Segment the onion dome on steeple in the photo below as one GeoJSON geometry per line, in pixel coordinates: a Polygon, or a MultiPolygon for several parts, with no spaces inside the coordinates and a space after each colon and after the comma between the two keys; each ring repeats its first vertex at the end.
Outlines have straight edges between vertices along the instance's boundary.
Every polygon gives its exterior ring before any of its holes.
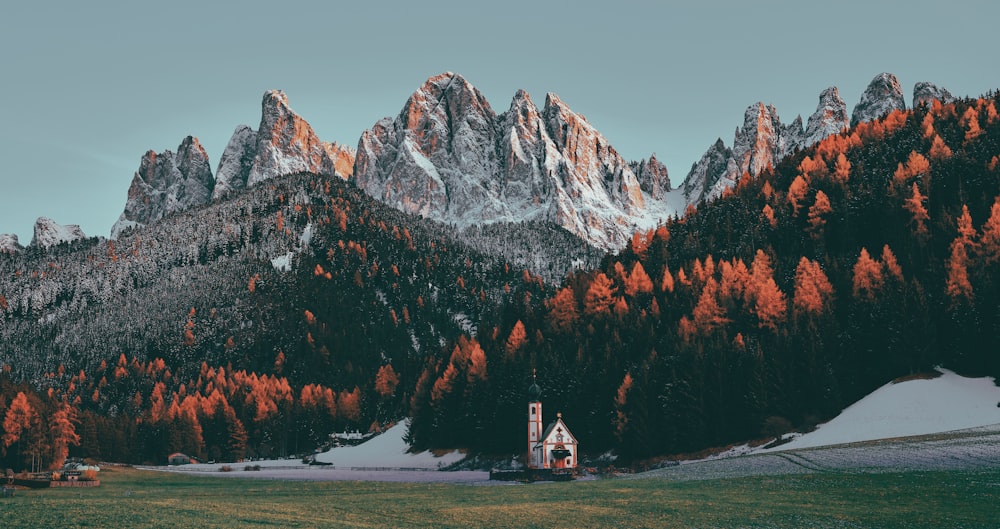
{"type": "Polygon", "coordinates": [[[542,389],[537,383],[536,377],[536,373],[533,369],[532,385],[528,387],[528,393],[529,401],[534,402],[539,400],[542,393],[542,389]]]}

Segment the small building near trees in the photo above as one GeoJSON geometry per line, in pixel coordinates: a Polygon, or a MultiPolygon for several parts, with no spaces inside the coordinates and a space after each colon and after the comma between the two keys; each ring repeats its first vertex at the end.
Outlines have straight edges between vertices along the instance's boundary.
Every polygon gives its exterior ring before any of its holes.
{"type": "Polygon", "coordinates": [[[193,463],[197,463],[197,461],[189,456],[179,452],[172,454],[168,456],[168,465],[174,466],[191,464],[193,463]]]}

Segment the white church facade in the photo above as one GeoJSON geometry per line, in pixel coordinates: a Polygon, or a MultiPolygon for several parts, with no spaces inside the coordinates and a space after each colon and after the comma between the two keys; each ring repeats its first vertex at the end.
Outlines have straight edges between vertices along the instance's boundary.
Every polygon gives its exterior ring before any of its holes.
{"type": "Polygon", "coordinates": [[[557,414],[557,419],[543,429],[542,404],[540,400],[541,390],[537,383],[533,383],[529,390],[528,417],[528,467],[532,469],[575,469],[578,464],[578,442],[563,421],[561,412],[557,414]]]}

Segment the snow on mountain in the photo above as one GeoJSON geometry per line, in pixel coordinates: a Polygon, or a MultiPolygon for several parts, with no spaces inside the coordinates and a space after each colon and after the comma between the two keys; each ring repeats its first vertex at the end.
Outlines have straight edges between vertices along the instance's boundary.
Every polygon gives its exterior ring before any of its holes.
{"type": "Polygon", "coordinates": [[[176,153],[166,150],[159,154],[151,150],[142,157],[139,168],[134,175],[130,186],[124,211],[112,228],[111,237],[116,240],[123,230],[149,224],[173,213],[202,205],[210,201],[215,184],[207,155],[197,138],[188,135],[181,143],[176,153]]]}
{"type": "Polygon", "coordinates": [[[13,254],[19,252],[22,248],[19,243],[17,234],[0,234],[0,253],[13,254]]]}
{"type": "MultiPolygon", "coordinates": [[[[547,94],[545,105],[540,111],[525,91],[517,91],[507,112],[497,116],[481,93],[460,75],[448,72],[431,78],[409,98],[397,118],[384,118],[363,134],[358,146],[354,182],[370,195],[401,210],[464,227],[475,224],[543,219],[557,224],[604,250],[622,248],[637,227],[655,224],[646,205],[651,193],[644,193],[632,168],[594,127],[553,94],[547,94]]],[[[647,163],[650,190],[662,194],[669,187],[665,166],[647,163]]]]}
{"type": "Polygon", "coordinates": [[[922,435],[1000,424],[1000,390],[992,377],[978,378],[966,378],[939,367],[942,376],[928,380],[914,380],[887,384],[843,411],[840,415],[811,432],[780,446],[775,450],[785,450],[909,436],[922,435]]]}
{"type": "Polygon", "coordinates": [[[280,90],[268,90],[262,98],[262,116],[257,132],[244,125],[236,128],[220,160],[216,175],[216,185],[212,195],[213,199],[222,197],[232,192],[278,176],[300,172],[309,172],[325,175],[337,175],[343,178],[351,176],[348,168],[353,166],[353,151],[348,148],[320,141],[310,125],[289,107],[287,96],[280,90]]]}
{"type": "Polygon", "coordinates": [[[87,237],[78,225],[61,225],[49,218],[45,217],[39,217],[34,224],[34,233],[31,245],[47,249],[51,247],[62,243],[79,241],[87,237]]]}
{"type": "Polygon", "coordinates": [[[896,76],[890,73],[882,73],[874,77],[862,94],[859,102],[854,108],[851,119],[851,127],[859,123],[871,121],[881,118],[895,110],[902,110],[906,108],[905,102],[901,86],[896,76]]]}
{"type": "Polygon", "coordinates": [[[915,108],[922,104],[929,104],[934,100],[938,100],[945,104],[954,101],[955,97],[945,88],[936,86],[935,84],[927,82],[917,82],[914,86],[913,92],[912,107],[915,108]]]}

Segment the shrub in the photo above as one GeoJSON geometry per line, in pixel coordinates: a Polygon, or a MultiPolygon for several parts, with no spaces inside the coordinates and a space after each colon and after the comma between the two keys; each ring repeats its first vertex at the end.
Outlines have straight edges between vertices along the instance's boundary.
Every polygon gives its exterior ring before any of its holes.
{"type": "Polygon", "coordinates": [[[221,472],[230,472],[233,470],[231,466],[227,465],[224,465],[219,468],[220,473],[221,472]]]}
{"type": "Polygon", "coordinates": [[[82,473],[79,480],[86,481],[95,481],[97,477],[97,472],[93,469],[85,469],[82,473]]]}

